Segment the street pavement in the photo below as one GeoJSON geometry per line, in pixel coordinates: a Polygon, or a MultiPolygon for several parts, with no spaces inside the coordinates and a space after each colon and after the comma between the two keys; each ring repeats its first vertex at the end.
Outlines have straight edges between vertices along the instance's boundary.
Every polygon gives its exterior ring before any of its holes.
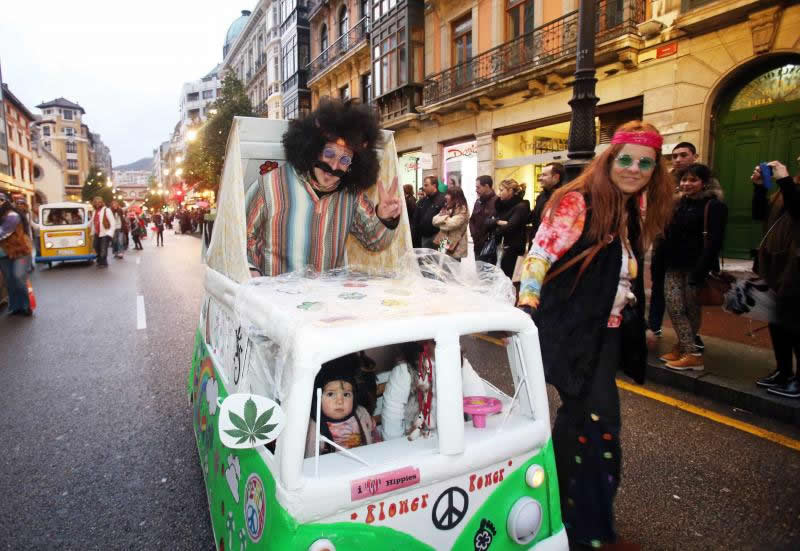
{"type": "MultiPolygon", "coordinates": [[[[0,549],[214,549],[206,497],[191,425],[191,410],[187,400],[186,381],[203,291],[203,270],[198,237],[165,232],[165,248],[156,248],[152,239],[144,241],[145,251],[128,251],[124,260],[111,259],[108,270],[79,264],[37,269],[33,279],[39,306],[33,318],[8,317],[0,312],[0,342],[4,343],[0,369],[7,389],[0,400],[0,469],[0,549]],[[138,297],[142,297],[146,320],[137,315],[138,297]]],[[[663,402],[634,392],[621,382],[623,478],[616,504],[618,529],[623,538],[641,544],[643,549],[800,549],[800,451],[769,439],[770,433],[799,446],[800,429],[765,418],[733,412],[727,406],[648,382],[646,388],[665,398],[663,402]],[[677,399],[743,421],[770,432],[760,437],[670,405],[677,399]]],[[[494,339],[463,337],[462,346],[476,370],[506,392],[512,385],[504,351],[494,339]]],[[[557,394],[549,388],[551,419],[558,404],[557,394]]]]}

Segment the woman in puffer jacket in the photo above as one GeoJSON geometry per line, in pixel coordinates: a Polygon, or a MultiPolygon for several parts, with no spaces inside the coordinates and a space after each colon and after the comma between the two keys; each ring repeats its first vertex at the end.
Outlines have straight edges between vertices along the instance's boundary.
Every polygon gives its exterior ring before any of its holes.
{"type": "Polygon", "coordinates": [[[665,284],[666,306],[673,326],[678,336],[678,343],[674,349],[660,358],[668,368],[679,371],[692,370],[700,371],[704,369],[702,350],[695,345],[695,338],[699,330],[702,317],[701,307],[697,299],[697,291],[703,284],[710,271],[719,271],[719,255],[723,242],[728,213],[727,207],[722,201],[722,190],[715,185],[709,168],[702,164],[691,164],[681,174],[677,202],[670,222],[665,232],[662,252],[666,269],[665,284]]]}

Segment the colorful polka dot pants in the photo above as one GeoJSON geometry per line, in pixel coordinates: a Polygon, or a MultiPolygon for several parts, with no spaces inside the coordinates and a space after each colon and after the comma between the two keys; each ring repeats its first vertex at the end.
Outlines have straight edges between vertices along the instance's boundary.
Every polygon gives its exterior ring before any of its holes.
{"type": "Polygon", "coordinates": [[[621,472],[621,447],[619,439],[621,424],[619,397],[615,377],[619,364],[621,338],[619,329],[608,328],[606,332],[596,368],[591,380],[585,382],[581,396],[569,396],[559,391],[562,403],[557,413],[553,429],[553,439],[560,491],[562,515],[571,545],[580,544],[596,547],[615,541],[613,502],[619,485],[621,472]]]}

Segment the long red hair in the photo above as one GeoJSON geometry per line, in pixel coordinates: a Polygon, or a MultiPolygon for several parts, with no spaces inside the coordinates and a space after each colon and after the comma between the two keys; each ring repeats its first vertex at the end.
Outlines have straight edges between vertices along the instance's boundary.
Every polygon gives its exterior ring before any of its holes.
{"type": "MultiPolygon", "coordinates": [[[[628,197],[611,181],[610,172],[615,158],[625,144],[616,144],[609,147],[593,160],[576,179],[556,191],[546,205],[552,216],[564,195],[572,191],[577,191],[589,197],[592,214],[586,236],[596,243],[605,240],[610,235],[627,235],[626,214],[626,203],[631,200],[636,201],[636,214],[640,216],[639,205],[644,194],[646,202],[646,214],[640,222],[640,250],[645,251],[655,237],[662,233],[671,216],[674,184],[660,151],[656,151],[656,166],[647,185],[634,196],[628,197]]],[[[645,131],[659,133],[654,126],[645,122],[634,120],[621,125],[617,130],[630,132],[645,131]]]]}

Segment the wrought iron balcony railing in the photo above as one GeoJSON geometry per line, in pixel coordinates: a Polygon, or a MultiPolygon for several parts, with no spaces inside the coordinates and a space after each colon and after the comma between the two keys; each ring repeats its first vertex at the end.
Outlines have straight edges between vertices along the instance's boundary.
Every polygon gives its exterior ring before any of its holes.
{"type": "Polygon", "coordinates": [[[360,20],[345,34],[341,36],[320,54],[308,65],[309,71],[309,79],[312,79],[345,55],[349,51],[369,37],[369,17],[365,16],[360,20]]]}
{"type": "MultiPolygon", "coordinates": [[[[501,79],[524,73],[556,61],[576,55],[578,28],[578,11],[573,11],[512,40],[472,58],[465,62],[430,77],[425,82],[422,102],[426,105],[437,103],[501,79]]],[[[597,44],[628,34],[639,34],[636,25],[645,20],[645,0],[598,0],[595,25],[597,44]]]]}

